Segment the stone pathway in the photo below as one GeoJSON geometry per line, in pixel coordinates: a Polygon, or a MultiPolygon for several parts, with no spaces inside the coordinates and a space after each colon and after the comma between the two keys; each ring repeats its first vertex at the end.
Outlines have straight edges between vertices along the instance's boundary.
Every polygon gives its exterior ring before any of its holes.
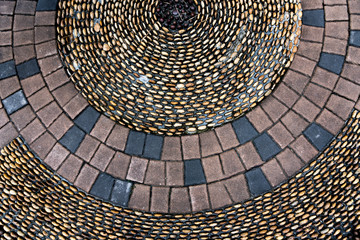
{"type": "Polygon", "coordinates": [[[146,211],[166,213],[186,213],[229,206],[263,194],[286,181],[320,154],[338,134],[354,109],[360,110],[360,3],[356,0],[302,0],[303,20],[301,40],[297,54],[287,73],[271,95],[244,116],[232,122],[203,133],[179,137],[161,136],[134,131],[117,124],[92,108],[76,89],[70,80],[58,55],[56,39],[56,0],[41,0],[37,1],[0,1],[0,148],[20,135],[39,158],[60,175],[84,191],[120,206],[146,211]]]}

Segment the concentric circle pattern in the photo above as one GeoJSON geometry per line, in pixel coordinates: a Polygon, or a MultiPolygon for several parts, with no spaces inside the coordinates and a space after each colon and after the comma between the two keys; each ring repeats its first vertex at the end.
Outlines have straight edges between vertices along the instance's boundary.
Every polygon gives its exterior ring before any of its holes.
{"type": "Polygon", "coordinates": [[[60,54],[76,87],[92,106],[112,119],[132,129],[164,135],[180,135],[201,132],[237,118],[253,107],[272,91],[290,65],[298,46],[301,29],[302,10],[299,0],[271,1],[195,1],[197,12],[193,25],[175,32],[161,24],[155,13],[160,1],[131,1],[61,0],[57,15],[57,38],[60,54]]]}

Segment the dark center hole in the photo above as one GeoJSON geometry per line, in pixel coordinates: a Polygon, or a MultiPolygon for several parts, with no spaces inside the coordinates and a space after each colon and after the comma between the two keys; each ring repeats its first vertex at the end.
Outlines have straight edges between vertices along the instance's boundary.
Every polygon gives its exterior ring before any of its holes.
{"type": "Polygon", "coordinates": [[[196,5],[193,0],[159,0],[156,10],[155,15],[156,13],[157,18],[162,25],[172,30],[176,30],[185,29],[192,25],[196,18],[197,13],[197,9],[196,5]]]}

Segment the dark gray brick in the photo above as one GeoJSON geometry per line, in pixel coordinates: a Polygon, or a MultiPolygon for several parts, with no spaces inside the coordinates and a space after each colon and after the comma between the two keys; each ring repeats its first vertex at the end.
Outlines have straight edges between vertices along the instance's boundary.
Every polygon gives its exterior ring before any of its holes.
{"type": "Polygon", "coordinates": [[[266,133],[266,132],[262,134],[253,141],[256,148],[259,154],[263,161],[266,161],[270,159],[280,152],[282,150],[281,149],[275,141],[266,133]]]}
{"type": "Polygon", "coordinates": [[[144,152],[143,156],[146,158],[154,159],[159,160],[161,156],[161,153],[163,145],[164,137],[151,134],[149,135],[147,135],[146,138],[144,152]]]}
{"type": "Polygon", "coordinates": [[[125,181],[118,179],[114,181],[116,182],[115,183],[112,192],[111,197],[111,201],[114,203],[119,205],[123,207],[127,207],[132,188],[132,183],[128,181],[125,181]]]}
{"type": "Polygon", "coordinates": [[[75,118],[74,123],[83,130],[87,133],[90,133],[98,119],[100,115],[100,113],[90,106],[89,106],[84,110],[75,118]]]}
{"type": "Polygon", "coordinates": [[[302,20],[304,25],[306,25],[318,27],[323,27],[324,29],[325,25],[324,10],[320,9],[316,9],[318,10],[304,10],[303,12],[303,16],[302,20]]]}
{"type": "Polygon", "coordinates": [[[101,173],[96,180],[91,189],[90,193],[102,199],[109,200],[112,188],[113,188],[114,182],[115,179],[111,176],[105,173],[101,173]]]}
{"type": "Polygon", "coordinates": [[[194,159],[192,160],[188,160],[184,161],[184,174],[185,180],[184,178],[185,184],[185,186],[193,185],[202,184],[206,183],[206,181],[203,168],[200,160],[198,159],[194,159]]]}
{"type": "Polygon", "coordinates": [[[142,155],[145,141],[146,134],[141,132],[134,131],[130,131],[129,135],[128,136],[127,142],[125,150],[125,153],[133,155],[137,155],[140,156],[142,155]]]}
{"type": "Polygon", "coordinates": [[[319,151],[325,148],[326,146],[331,140],[334,136],[326,130],[317,124],[316,123],[312,123],[304,132],[304,134],[308,139],[319,151]]]}
{"type": "Polygon", "coordinates": [[[321,53],[319,64],[319,66],[327,70],[337,74],[340,74],[342,70],[345,59],[345,57],[340,55],[327,53],[321,53]]]}
{"type": "Polygon", "coordinates": [[[355,30],[357,31],[350,31],[350,39],[349,41],[350,45],[357,46],[355,47],[360,47],[360,30],[355,30]]]}
{"type": "Polygon", "coordinates": [[[38,64],[36,59],[34,58],[32,59],[27,61],[20,64],[16,66],[18,74],[20,80],[27,78],[36,74],[40,73],[39,65],[38,64]]]}
{"type": "Polygon", "coordinates": [[[0,80],[3,79],[16,75],[15,64],[15,62],[13,60],[1,63],[0,64],[0,80]]]}
{"type": "Polygon", "coordinates": [[[240,143],[243,144],[256,137],[258,134],[257,130],[256,130],[246,117],[241,117],[232,123],[233,128],[235,132],[240,143]]]}
{"type": "Polygon", "coordinates": [[[6,110],[6,111],[9,115],[15,112],[28,104],[26,97],[24,95],[22,90],[20,90],[16,92],[4,99],[2,102],[6,110]]]}
{"type": "Polygon", "coordinates": [[[79,146],[85,136],[85,132],[84,132],[75,125],[72,127],[71,127],[59,141],[60,143],[70,151],[73,153],[75,153],[79,146]]]}
{"type": "Polygon", "coordinates": [[[57,6],[58,0],[39,0],[36,8],[36,11],[55,11],[57,6]]]}
{"type": "Polygon", "coordinates": [[[268,181],[260,168],[255,168],[245,173],[246,178],[248,183],[249,189],[252,195],[257,196],[270,190],[272,188],[271,187],[268,181]]]}

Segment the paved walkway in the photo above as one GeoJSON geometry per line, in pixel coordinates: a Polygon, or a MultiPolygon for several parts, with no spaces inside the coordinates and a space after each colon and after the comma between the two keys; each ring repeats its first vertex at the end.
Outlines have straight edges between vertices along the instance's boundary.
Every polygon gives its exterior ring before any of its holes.
{"type": "Polygon", "coordinates": [[[93,109],[76,89],[67,74],[57,52],[56,35],[56,0],[34,1],[0,1],[0,148],[20,135],[41,160],[71,183],[85,191],[117,205],[147,211],[167,213],[186,213],[232,205],[267,192],[287,180],[319,155],[338,134],[354,109],[360,110],[359,94],[360,90],[360,3],[356,0],[302,0],[303,20],[301,40],[297,54],[287,74],[271,95],[246,115],[233,122],[200,134],[177,137],[166,137],[138,132],[119,125],[93,109]]]}

